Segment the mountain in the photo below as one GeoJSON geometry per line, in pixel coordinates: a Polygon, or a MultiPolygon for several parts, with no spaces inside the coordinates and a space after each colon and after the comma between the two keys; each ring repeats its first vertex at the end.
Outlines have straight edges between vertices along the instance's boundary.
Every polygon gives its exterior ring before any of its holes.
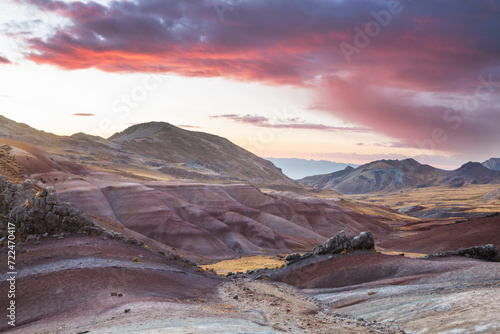
{"type": "Polygon", "coordinates": [[[322,160],[311,160],[292,158],[274,158],[270,157],[265,159],[270,161],[279,168],[281,168],[284,174],[293,179],[300,179],[313,174],[315,175],[328,173],[342,170],[349,166],[358,167],[359,165],[340,163],[330,161],[322,160]]]}
{"type": "Polygon", "coordinates": [[[475,162],[470,162],[465,164],[456,170],[450,171],[440,170],[428,165],[424,165],[419,163],[413,159],[406,159],[404,160],[381,160],[372,162],[361,166],[355,169],[348,167],[342,171],[332,173],[323,175],[317,175],[304,178],[297,181],[303,184],[310,187],[322,189],[335,189],[347,194],[358,194],[376,192],[383,192],[392,191],[405,188],[419,188],[433,186],[446,185],[454,187],[460,187],[466,184],[481,184],[500,183],[500,172],[486,168],[483,164],[475,162]]]}
{"type": "Polygon", "coordinates": [[[291,185],[294,183],[270,162],[259,157],[234,144],[225,138],[205,133],[181,129],[170,124],[161,122],[151,122],[132,126],[122,132],[114,134],[108,140],[114,143],[119,144],[122,150],[146,157],[157,159],[160,164],[164,162],[169,164],[165,166],[160,166],[158,170],[167,172],[171,171],[175,173],[180,170],[184,170],[204,176],[230,180],[245,180],[253,183],[272,182],[280,182],[291,185]]]}
{"type": "Polygon", "coordinates": [[[333,188],[337,184],[338,184],[343,177],[346,176],[356,169],[350,166],[348,166],[343,170],[337,171],[329,174],[309,176],[304,178],[298,181],[300,182],[314,188],[318,188],[322,189],[329,188],[333,188]]]}
{"type": "Polygon", "coordinates": [[[449,171],[444,174],[446,176],[441,181],[441,183],[456,187],[460,187],[467,183],[474,184],[483,184],[496,183],[500,182],[500,171],[491,170],[487,168],[480,163],[476,162],[468,162],[462,166],[458,169],[453,171],[449,171]]]}
{"type": "Polygon", "coordinates": [[[221,137],[207,133],[184,130],[164,122],[153,122],[135,125],[115,134],[107,139],[82,133],[75,134],[71,136],[59,136],[35,129],[25,124],[16,122],[0,115],[0,137],[27,143],[41,149],[94,169],[140,179],[163,180],[186,179],[201,180],[205,182],[241,182],[269,186],[276,185],[297,188],[295,183],[270,162],[261,158],[221,137]]]}
{"type": "Polygon", "coordinates": [[[500,171],[500,158],[492,158],[482,163],[483,166],[491,170],[500,171]]]}
{"type": "Polygon", "coordinates": [[[325,175],[318,175],[305,178],[297,181],[308,186],[323,189],[336,189],[348,194],[356,194],[383,191],[390,191],[400,189],[406,187],[423,187],[429,185],[430,181],[436,179],[442,171],[428,165],[423,165],[412,159],[404,160],[383,160],[375,161],[355,168],[347,168],[343,170],[325,175]]]}

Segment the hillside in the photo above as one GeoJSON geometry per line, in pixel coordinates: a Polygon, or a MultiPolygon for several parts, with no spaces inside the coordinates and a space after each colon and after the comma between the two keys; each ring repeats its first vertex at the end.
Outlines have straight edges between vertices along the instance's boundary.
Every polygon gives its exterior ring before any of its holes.
{"type": "Polygon", "coordinates": [[[0,137],[23,142],[98,171],[103,171],[138,179],[161,180],[173,180],[177,179],[200,180],[207,182],[241,182],[270,187],[276,185],[292,188],[298,188],[296,184],[270,162],[261,158],[221,137],[201,132],[184,130],[167,123],[155,122],[135,125],[107,139],[82,133],[75,134],[71,136],[59,136],[34,129],[23,123],[17,123],[0,115],[0,137]]]}
{"type": "Polygon", "coordinates": [[[239,181],[244,180],[254,183],[275,182],[293,185],[293,181],[289,180],[283,173],[270,162],[259,157],[232,143],[225,138],[205,133],[185,130],[164,122],[152,122],[132,126],[122,132],[114,134],[107,140],[120,145],[121,149],[139,155],[156,159],[159,171],[184,176],[183,169],[187,175],[193,175],[202,178],[208,178],[239,181]]]}

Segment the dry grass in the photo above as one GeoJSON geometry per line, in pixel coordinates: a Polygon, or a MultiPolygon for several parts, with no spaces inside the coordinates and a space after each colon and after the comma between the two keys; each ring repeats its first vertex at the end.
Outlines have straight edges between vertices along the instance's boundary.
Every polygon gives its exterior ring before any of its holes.
{"type": "MultiPolygon", "coordinates": [[[[463,207],[462,211],[471,212],[491,212],[500,211],[500,200],[496,200],[488,202],[484,201],[483,197],[486,193],[499,188],[499,184],[474,185],[468,184],[460,188],[455,188],[444,186],[403,190],[398,192],[381,194],[345,195],[345,197],[349,201],[341,201],[340,204],[357,212],[368,214],[377,214],[383,217],[383,206],[395,210],[412,205],[419,205],[423,206],[427,209],[432,209],[438,207],[463,207]]],[[[397,218],[397,214],[393,215],[389,212],[385,218],[389,220],[397,218]]],[[[404,215],[399,216],[406,217],[404,215]]]]}
{"type": "Polygon", "coordinates": [[[235,272],[245,272],[248,270],[252,270],[264,268],[273,268],[280,267],[284,265],[284,261],[275,257],[263,256],[248,256],[237,259],[227,260],[221,261],[213,264],[200,266],[205,270],[209,270],[212,268],[219,274],[226,274],[229,272],[237,273],[235,272]]]}
{"type": "Polygon", "coordinates": [[[390,221],[399,222],[403,221],[408,222],[419,221],[420,219],[408,216],[401,214],[390,208],[383,207],[384,203],[376,203],[375,205],[370,203],[354,201],[352,200],[343,200],[336,202],[341,206],[352,211],[362,214],[367,215],[377,216],[381,219],[387,222],[392,222],[390,221]]]}
{"type": "Polygon", "coordinates": [[[419,253],[414,253],[395,251],[391,251],[381,250],[377,249],[381,254],[390,255],[396,256],[401,254],[404,253],[404,256],[408,258],[418,258],[423,257],[428,255],[429,254],[419,253]]]}
{"type": "Polygon", "coordinates": [[[411,205],[423,205],[427,206],[448,205],[470,205],[491,208],[499,208],[500,201],[485,203],[482,197],[488,192],[499,188],[499,184],[474,185],[468,184],[460,188],[454,188],[446,186],[412,189],[405,190],[398,192],[382,194],[346,195],[347,198],[380,205],[385,205],[397,209],[411,205]]]}

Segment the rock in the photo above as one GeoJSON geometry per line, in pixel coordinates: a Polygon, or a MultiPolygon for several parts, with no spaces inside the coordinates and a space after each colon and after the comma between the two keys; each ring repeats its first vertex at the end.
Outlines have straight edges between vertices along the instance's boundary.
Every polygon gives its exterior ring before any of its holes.
{"type": "Polygon", "coordinates": [[[459,248],[458,250],[454,251],[441,252],[434,254],[426,256],[425,258],[441,257],[458,256],[463,256],[463,257],[479,259],[492,262],[500,262],[499,251],[494,244],[488,244],[484,246],[476,246],[468,248],[459,248]]]}
{"type": "Polygon", "coordinates": [[[344,231],[342,230],[338,234],[331,238],[326,241],[323,245],[323,246],[326,251],[326,253],[333,253],[331,254],[339,253],[345,248],[344,245],[347,241],[347,238],[344,231]]]}
{"type": "MultiPolygon", "coordinates": [[[[339,233],[326,241],[321,245],[314,247],[312,252],[308,252],[301,256],[299,253],[291,254],[285,257],[285,262],[286,266],[290,265],[296,262],[317,256],[324,255],[324,254],[336,254],[344,252],[360,251],[373,250],[375,246],[373,237],[370,231],[362,232],[357,236],[353,238],[347,238],[347,237],[344,231],[340,231],[339,233]]],[[[332,259],[331,255],[328,257],[332,259]]]]}
{"type": "Polygon", "coordinates": [[[324,245],[319,245],[315,247],[314,247],[312,252],[313,252],[314,255],[321,255],[326,254],[326,249],[322,246],[324,245]]]}
{"type": "Polygon", "coordinates": [[[304,253],[301,257],[301,260],[308,259],[308,258],[312,258],[314,255],[314,254],[310,252],[306,252],[308,253],[304,253]]]}
{"type": "MultiPolygon", "coordinates": [[[[7,222],[16,222],[16,234],[23,240],[33,240],[37,236],[43,235],[45,237],[52,234],[61,233],[56,237],[63,238],[64,234],[60,232],[68,234],[72,232],[82,233],[89,232],[93,235],[105,235],[105,230],[99,227],[89,218],[87,214],[76,208],[73,204],[59,202],[54,187],[48,187],[36,193],[31,180],[27,180],[20,184],[15,184],[7,180],[4,176],[0,176],[0,198],[3,204],[0,208],[0,237],[7,237],[7,222]]],[[[134,239],[136,245],[138,242],[134,239]]]]}
{"type": "Polygon", "coordinates": [[[22,186],[24,190],[28,190],[33,189],[33,183],[31,179],[26,179],[22,184],[22,186]]]}
{"type": "Polygon", "coordinates": [[[374,249],[374,240],[372,235],[371,232],[367,231],[368,232],[362,232],[357,236],[350,240],[350,248],[354,250],[370,250],[374,249]]]}
{"type": "Polygon", "coordinates": [[[287,266],[293,263],[299,261],[301,257],[300,253],[294,253],[296,254],[291,254],[285,257],[285,263],[287,266]]]}

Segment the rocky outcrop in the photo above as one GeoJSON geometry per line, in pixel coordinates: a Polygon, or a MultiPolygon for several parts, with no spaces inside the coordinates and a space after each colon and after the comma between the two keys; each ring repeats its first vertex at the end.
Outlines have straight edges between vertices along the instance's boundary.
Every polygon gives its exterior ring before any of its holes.
{"type": "Polygon", "coordinates": [[[361,232],[358,236],[349,238],[348,238],[343,230],[340,233],[327,240],[321,245],[314,247],[313,251],[302,255],[298,253],[288,255],[285,259],[287,266],[293,263],[320,255],[331,254],[336,254],[348,252],[367,250],[374,250],[374,240],[371,232],[361,232]]]}
{"type": "Polygon", "coordinates": [[[499,262],[500,260],[499,255],[499,251],[494,244],[488,244],[483,246],[476,246],[468,248],[459,248],[458,250],[454,251],[441,252],[434,254],[426,256],[425,258],[445,257],[456,256],[460,256],[472,258],[479,259],[492,262],[499,262]]]}
{"type": "Polygon", "coordinates": [[[21,184],[10,183],[5,176],[0,176],[0,239],[6,238],[8,235],[9,226],[15,225],[15,235],[17,241],[21,241],[37,239],[41,236],[55,235],[59,236],[72,233],[77,233],[95,235],[107,237],[111,239],[120,239],[132,244],[140,244],[135,239],[127,240],[120,234],[100,227],[93,221],[89,217],[86,213],[76,208],[72,203],[59,201],[53,186],[39,191],[35,191],[32,180],[26,180],[21,184]]]}

